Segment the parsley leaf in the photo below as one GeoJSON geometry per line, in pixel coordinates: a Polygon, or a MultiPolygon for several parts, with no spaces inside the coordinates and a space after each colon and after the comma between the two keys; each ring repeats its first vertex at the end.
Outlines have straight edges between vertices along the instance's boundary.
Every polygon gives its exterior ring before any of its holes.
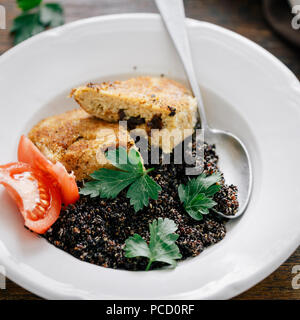
{"type": "Polygon", "coordinates": [[[188,214],[194,219],[199,221],[203,219],[203,215],[208,214],[210,209],[214,207],[217,204],[212,198],[222,187],[218,184],[221,180],[221,173],[215,173],[209,176],[202,173],[196,179],[192,179],[185,185],[180,185],[178,189],[179,198],[184,205],[184,207],[188,214]]]}
{"type": "Polygon", "coordinates": [[[38,6],[39,6],[42,1],[43,0],[17,0],[17,3],[18,7],[24,11],[26,11],[34,8],[38,6]]]}
{"type": "Polygon", "coordinates": [[[145,257],[149,259],[149,262],[145,270],[148,271],[154,261],[158,261],[163,262],[169,264],[173,267],[177,266],[176,265],[176,259],[181,259],[182,255],[181,255],[178,247],[175,243],[179,236],[179,235],[174,233],[177,229],[176,225],[173,220],[167,219],[158,218],[158,219],[149,224],[150,235],[150,239],[149,246],[147,243],[140,235],[136,234],[128,238],[125,242],[125,257],[129,258],[140,257],[145,257]]]}
{"type": "Polygon", "coordinates": [[[126,149],[120,146],[118,149],[106,151],[105,157],[120,171],[103,168],[89,175],[95,180],[85,183],[84,187],[80,189],[80,194],[85,195],[90,195],[91,197],[114,198],[124,189],[129,186],[127,193],[127,197],[130,198],[130,203],[134,206],[134,210],[137,212],[149,204],[149,198],[156,200],[158,199],[158,195],[162,188],[146,174],[153,169],[145,170],[139,152],[132,148],[131,148],[128,154],[126,149]]]}
{"type": "Polygon", "coordinates": [[[13,25],[11,29],[11,33],[12,32],[15,34],[14,43],[17,44],[29,38],[30,37],[43,31],[44,29],[43,25],[39,22],[39,14],[37,13],[23,13],[23,14],[19,16],[13,21],[13,25]]]}
{"type": "Polygon", "coordinates": [[[45,26],[53,27],[57,27],[63,24],[64,23],[63,14],[63,10],[61,6],[59,4],[55,3],[50,3],[42,6],[41,5],[40,12],[40,19],[41,23],[45,26]]]}
{"type": "Polygon", "coordinates": [[[161,190],[161,187],[152,179],[148,176],[149,175],[144,174],[135,181],[129,188],[127,193],[127,197],[130,198],[130,204],[133,205],[136,212],[140,210],[145,206],[147,207],[149,203],[149,198],[156,200],[158,199],[158,195],[161,190]],[[137,194],[139,194],[138,198],[137,194]]]}
{"type": "Polygon", "coordinates": [[[14,44],[17,44],[43,31],[49,27],[56,27],[64,23],[63,14],[63,10],[60,4],[54,3],[45,4],[41,4],[42,0],[17,0],[19,8],[23,10],[23,13],[14,19],[12,27],[10,31],[14,34],[14,44]]]}

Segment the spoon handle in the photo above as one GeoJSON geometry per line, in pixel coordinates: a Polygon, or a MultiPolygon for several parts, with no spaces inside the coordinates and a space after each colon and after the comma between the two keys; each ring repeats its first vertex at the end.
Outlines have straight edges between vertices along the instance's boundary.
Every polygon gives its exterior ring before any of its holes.
{"type": "Polygon", "coordinates": [[[202,129],[207,129],[208,127],[204,106],[202,97],[194,69],[192,59],[189,42],[188,36],[185,23],[185,14],[183,2],[182,0],[155,0],[159,11],[176,49],[184,67],[187,76],[189,80],[192,91],[197,100],[198,109],[200,117],[202,129]]]}

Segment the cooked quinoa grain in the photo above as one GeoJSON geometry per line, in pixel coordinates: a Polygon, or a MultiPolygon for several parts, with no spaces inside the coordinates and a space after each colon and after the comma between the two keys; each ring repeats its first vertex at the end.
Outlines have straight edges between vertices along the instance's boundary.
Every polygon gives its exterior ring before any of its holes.
{"type": "MultiPolygon", "coordinates": [[[[148,260],[144,258],[125,258],[124,253],[125,240],[136,232],[149,241],[149,223],[160,217],[172,219],[178,226],[177,232],[179,236],[177,243],[183,259],[199,255],[205,248],[223,239],[226,233],[225,224],[226,220],[213,212],[204,216],[203,221],[195,221],[186,213],[179,199],[177,190],[179,185],[187,182],[189,178],[185,173],[186,164],[171,164],[167,165],[159,164],[150,166],[156,169],[149,174],[162,188],[158,201],[150,200],[149,206],[136,213],[126,197],[126,190],[122,191],[116,199],[109,199],[91,198],[87,196],[81,196],[79,201],[62,211],[58,220],[47,232],[44,236],[48,241],[59,248],[84,261],[105,267],[132,270],[145,270],[148,260]]],[[[237,191],[235,186],[227,186],[223,178],[222,189],[215,195],[214,199],[217,203],[215,209],[227,215],[233,215],[238,210],[237,191]]],[[[217,164],[218,160],[214,146],[204,144],[204,173],[210,174],[218,170],[217,164]]],[[[154,263],[152,268],[161,267],[162,263],[154,263]]]]}

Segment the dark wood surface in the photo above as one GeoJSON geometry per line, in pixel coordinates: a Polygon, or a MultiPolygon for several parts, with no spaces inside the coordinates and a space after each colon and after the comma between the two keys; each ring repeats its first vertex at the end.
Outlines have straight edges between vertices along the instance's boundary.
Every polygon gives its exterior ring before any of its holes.
{"type": "MultiPolygon", "coordinates": [[[[269,27],[264,18],[262,10],[262,4],[260,0],[186,0],[185,3],[187,16],[193,18],[210,22],[220,25],[247,37],[260,45],[269,51],[277,57],[284,63],[300,78],[300,56],[299,51],[277,36],[269,27]]],[[[152,0],[65,0],[61,2],[65,9],[65,14],[66,22],[93,16],[118,13],[139,12],[157,12],[156,8],[152,0]]],[[[300,289],[296,290],[292,289],[291,281],[293,277],[292,268],[295,265],[300,265],[300,247],[282,266],[262,282],[235,299],[300,299],[300,289]]],[[[6,290],[0,290],[0,299],[39,299],[14,283],[8,280],[6,290]]],[[[19,13],[15,6],[15,1],[11,0],[2,0],[0,4],[6,6],[8,27],[10,27],[12,19],[19,13]]],[[[9,49],[12,45],[12,40],[7,30],[0,30],[0,54],[9,49]]]]}

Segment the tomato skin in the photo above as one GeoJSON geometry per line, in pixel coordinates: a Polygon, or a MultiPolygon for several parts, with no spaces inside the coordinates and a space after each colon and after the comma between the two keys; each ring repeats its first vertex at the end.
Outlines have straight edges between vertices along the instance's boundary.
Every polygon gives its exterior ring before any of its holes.
{"type": "Polygon", "coordinates": [[[50,177],[45,176],[44,172],[32,167],[25,163],[11,163],[0,167],[0,184],[3,184],[11,196],[15,201],[25,221],[25,226],[31,230],[39,234],[45,233],[55,222],[60,215],[61,207],[61,198],[59,190],[50,177]],[[36,194],[33,195],[36,200],[33,204],[33,208],[31,209],[25,208],[24,204],[27,199],[28,201],[28,195],[25,189],[20,188],[20,177],[18,180],[16,176],[24,173],[22,182],[26,179],[27,183],[32,183],[36,188],[36,194]],[[19,187],[18,191],[16,187],[19,187]]]}
{"type": "Polygon", "coordinates": [[[65,167],[59,162],[57,162],[52,168],[54,174],[62,191],[62,199],[63,203],[67,206],[74,203],[78,201],[79,197],[79,193],[77,184],[76,183],[75,176],[72,174],[68,174],[68,173],[65,167]]]}
{"type": "Polygon", "coordinates": [[[23,135],[22,135],[19,142],[18,151],[18,161],[29,164],[30,165],[35,168],[37,168],[43,171],[47,172],[51,170],[52,164],[38,149],[31,141],[30,139],[23,135]]]}
{"type": "Polygon", "coordinates": [[[36,233],[43,234],[53,225],[58,218],[61,210],[62,202],[66,205],[76,202],[79,198],[79,193],[74,174],[69,174],[64,166],[58,162],[54,164],[47,159],[31,141],[26,136],[22,136],[18,148],[18,158],[20,162],[0,166],[0,184],[4,185],[8,192],[15,201],[25,221],[25,226],[36,233]]]}
{"type": "Polygon", "coordinates": [[[33,143],[30,139],[23,135],[22,135],[19,143],[18,152],[18,161],[30,164],[32,167],[37,168],[51,175],[58,183],[60,187],[62,199],[62,202],[67,206],[76,202],[79,198],[79,193],[74,174],[69,174],[63,165],[58,161],[55,165],[47,159],[33,143]]]}
{"type": "Polygon", "coordinates": [[[16,173],[20,173],[24,171],[25,170],[31,170],[31,167],[28,165],[24,165],[20,163],[9,163],[0,167],[0,184],[2,184],[7,190],[9,194],[16,203],[18,208],[22,213],[23,209],[23,201],[21,197],[11,185],[2,177],[3,173],[3,171],[8,171],[14,168],[16,173]]]}

